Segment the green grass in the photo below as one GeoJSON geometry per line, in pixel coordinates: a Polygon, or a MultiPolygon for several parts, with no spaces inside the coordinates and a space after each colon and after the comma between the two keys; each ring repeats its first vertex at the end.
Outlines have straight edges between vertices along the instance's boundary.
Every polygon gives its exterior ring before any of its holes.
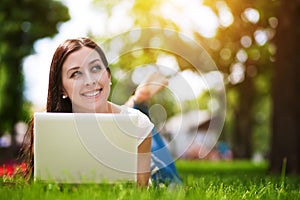
{"type": "Polygon", "coordinates": [[[105,184],[73,185],[65,185],[38,183],[27,184],[21,179],[17,179],[11,180],[5,177],[0,180],[0,199],[54,199],[73,200],[78,199],[82,200],[103,199],[168,199],[173,200],[180,199],[218,199],[227,200],[244,199],[249,200],[257,199],[284,200],[284,199],[293,200],[300,199],[300,176],[288,176],[284,177],[267,175],[267,163],[254,164],[248,161],[217,162],[193,161],[183,161],[181,160],[176,163],[184,184],[174,188],[168,188],[164,186],[144,188],[139,188],[131,184],[117,184],[113,185],[105,184]]]}

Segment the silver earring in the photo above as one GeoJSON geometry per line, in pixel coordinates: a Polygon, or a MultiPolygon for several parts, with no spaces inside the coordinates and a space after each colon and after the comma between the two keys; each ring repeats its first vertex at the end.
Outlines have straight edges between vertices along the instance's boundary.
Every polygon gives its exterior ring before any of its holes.
{"type": "Polygon", "coordinates": [[[65,95],[63,95],[62,98],[65,99],[68,97],[65,95]]]}
{"type": "Polygon", "coordinates": [[[110,85],[112,85],[112,82],[110,82],[110,85]]]}

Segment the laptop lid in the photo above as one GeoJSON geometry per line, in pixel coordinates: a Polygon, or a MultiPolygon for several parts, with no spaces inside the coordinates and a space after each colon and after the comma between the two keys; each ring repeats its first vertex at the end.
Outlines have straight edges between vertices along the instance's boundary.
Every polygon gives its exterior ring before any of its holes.
{"type": "Polygon", "coordinates": [[[131,114],[111,114],[79,113],[44,113],[34,113],[34,180],[51,181],[63,183],[92,183],[126,181],[136,181],[137,177],[137,140],[136,133],[137,115],[131,114]]]}

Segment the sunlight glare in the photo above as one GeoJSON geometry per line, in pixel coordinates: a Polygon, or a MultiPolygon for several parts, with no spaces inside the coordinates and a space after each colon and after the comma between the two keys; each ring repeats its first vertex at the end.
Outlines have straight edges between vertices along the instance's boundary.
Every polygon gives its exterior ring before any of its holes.
{"type": "Polygon", "coordinates": [[[124,44],[124,40],[123,42],[122,38],[118,37],[113,40],[112,40],[110,44],[110,48],[108,52],[107,53],[108,55],[107,56],[109,61],[113,61],[115,57],[116,58],[119,57],[119,54],[122,49],[122,48],[124,44]]]}
{"type": "Polygon", "coordinates": [[[168,55],[164,55],[162,54],[158,56],[156,63],[158,66],[162,66],[159,69],[161,73],[165,75],[166,76],[171,76],[175,74],[175,73],[179,71],[179,66],[177,60],[174,56],[168,55]]]}
{"type": "Polygon", "coordinates": [[[232,54],[231,50],[228,48],[223,48],[220,52],[220,57],[224,60],[229,60],[232,54]]]}
{"type": "Polygon", "coordinates": [[[243,36],[240,41],[240,43],[241,43],[243,47],[248,48],[252,45],[252,41],[251,37],[247,36],[243,36]]]}
{"type": "Polygon", "coordinates": [[[141,83],[145,78],[146,77],[155,72],[157,72],[157,68],[156,66],[151,64],[146,64],[148,65],[143,65],[135,68],[132,74],[132,79],[133,83],[135,83],[137,85],[141,83]]]}
{"type": "Polygon", "coordinates": [[[275,29],[278,25],[278,19],[276,17],[272,17],[268,19],[270,26],[275,29]]]}
{"type": "Polygon", "coordinates": [[[230,71],[231,69],[231,73],[229,77],[228,78],[230,82],[234,85],[235,84],[237,84],[243,81],[244,81],[245,75],[245,66],[241,63],[236,63],[232,65],[230,71]]]}
{"type": "Polygon", "coordinates": [[[202,77],[206,84],[207,89],[213,89],[221,91],[223,88],[223,82],[224,78],[223,73],[222,73],[219,71],[213,71],[206,73],[202,75],[202,77]]]}
{"type": "Polygon", "coordinates": [[[166,1],[161,5],[160,9],[162,14],[166,19],[170,19],[180,27],[181,31],[185,33],[190,34],[195,31],[205,37],[210,38],[215,36],[217,28],[219,27],[219,20],[215,13],[208,6],[204,6],[201,1],[193,0],[187,2],[183,1],[171,0],[170,1],[166,1]]]}
{"type": "Polygon", "coordinates": [[[219,22],[221,26],[226,27],[230,26],[233,23],[234,19],[234,18],[231,12],[230,13],[230,9],[224,1],[218,1],[216,5],[218,9],[219,15],[219,22]]]}
{"type": "Polygon", "coordinates": [[[134,23],[133,18],[129,16],[131,15],[128,13],[130,13],[133,5],[133,2],[131,1],[120,1],[120,3],[113,7],[111,16],[109,19],[108,28],[108,32],[113,34],[117,34],[125,31],[128,30],[133,27],[134,23]]]}
{"type": "Polygon", "coordinates": [[[129,36],[130,42],[134,43],[135,42],[139,40],[141,36],[141,31],[137,29],[137,30],[130,31],[129,36]]]}
{"type": "Polygon", "coordinates": [[[172,77],[169,81],[169,87],[168,87],[175,95],[180,101],[190,100],[194,99],[200,95],[207,87],[202,78],[198,73],[193,72],[190,70],[186,70],[179,72],[176,76],[172,77]],[[197,84],[197,87],[193,87],[196,86],[197,84]]]}
{"type": "Polygon", "coordinates": [[[261,46],[262,46],[268,41],[268,37],[266,32],[263,30],[258,30],[254,32],[255,41],[261,46]]]}
{"type": "Polygon", "coordinates": [[[251,8],[247,8],[247,10],[246,8],[243,14],[244,18],[242,18],[246,21],[248,21],[254,24],[256,24],[259,20],[260,16],[258,11],[255,9],[251,8]]]}
{"type": "Polygon", "coordinates": [[[151,47],[154,48],[152,47],[156,48],[159,48],[160,47],[162,42],[160,37],[157,37],[155,36],[151,38],[149,42],[151,47]]]}
{"type": "Polygon", "coordinates": [[[84,0],[76,1],[76,3],[73,2],[75,1],[69,0],[63,0],[62,2],[68,7],[71,18],[71,20],[66,22],[62,24],[60,28],[60,32],[64,32],[68,33],[68,37],[78,37],[84,35],[86,35],[86,32],[89,31],[95,34],[102,34],[106,32],[106,24],[102,22],[106,21],[108,16],[106,12],[103,12],[101,9],[99,13],[99,8],[95,9],[92,5],[92,0],[84,0]],[[91,23],[86,23],[89,22],[91,23]]]}
{"type": "Polygon", "coordinates": [[[242,63],[245,63],[247,61],[248,57],[247,53],[244,49],[240,49],[237,53],[236,56],[237,60],[242,63]]]}

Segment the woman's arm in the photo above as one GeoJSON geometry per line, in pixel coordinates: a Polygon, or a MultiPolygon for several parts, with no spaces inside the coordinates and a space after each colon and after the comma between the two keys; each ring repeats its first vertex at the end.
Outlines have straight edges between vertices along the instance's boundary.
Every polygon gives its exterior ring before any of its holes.
{"type": "Polygon", "coordinates": [[[139,186],[147,186],[149,181],[150,175],[151,149],[151,141],[152,141],[151,137],[151,133],[150,132],[148,136],[138,147],[138,164],[137,171],[138,169],[137,178],[137,182],[139,186]]]}

